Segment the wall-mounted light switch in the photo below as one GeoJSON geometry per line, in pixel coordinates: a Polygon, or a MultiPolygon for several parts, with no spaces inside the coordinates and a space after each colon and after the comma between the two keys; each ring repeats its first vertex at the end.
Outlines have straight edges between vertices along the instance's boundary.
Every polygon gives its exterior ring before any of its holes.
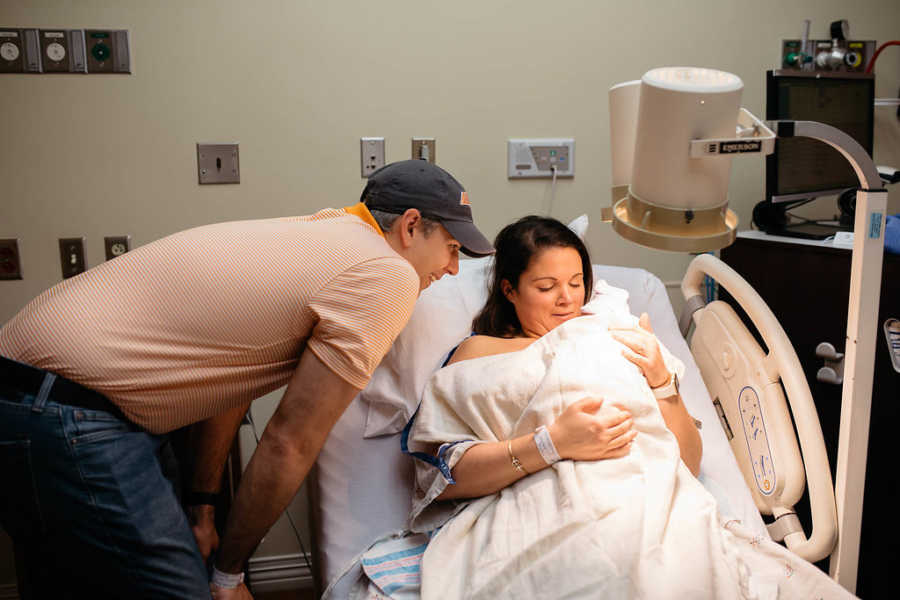
{"type": "Polygon", "coordinates": [[[361,177],[368,178],[370,174],[385,165],[385,142],[383,137],[362,137],[360,143],[361,177]]]}
{"type": "Polygon", "coordinates": [[[22,279],[21,263],[18,248],[17,239],[0,239],[0,280],[15,280],[22,279]]]}
{"type": "Polygon", "coordinates": [[[82,237],[78,238],[59,238],[59,244],[62,274],[64,279],[72,277],[86,271],[86,263],[84,246],[85,238],[82,237]]]}
{"type": "Polygon", "coordinates": [[[124,254],[130,250],[130,236],[109,236],[104,238],[104,244],[105,248],[106,260],[110,260],[124,254]]]}
{"type": "Polygon", "coordinates": [[[436,142],[434,138],[417,137],[413,137],[411,147],[411,158],[416,159],[425,160],[430,163],[434,164],[435,160],[436,142]]]}
{"type": "Polygon", "coordinates": [[[197,143],[198,180],[200,184],[213,184],[240,183],[239,154],[239,147],[237,143],[229,144],[205,144],[197,143]]]}

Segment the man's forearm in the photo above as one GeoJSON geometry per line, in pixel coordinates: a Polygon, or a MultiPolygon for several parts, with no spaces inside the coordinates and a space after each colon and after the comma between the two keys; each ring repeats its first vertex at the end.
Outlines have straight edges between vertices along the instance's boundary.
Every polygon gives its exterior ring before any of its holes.
{"type": "Polygon", "coordinates": [[[334,424],[359,390],[344,381],[327,367],[312,352],[307,351],[301,357],[300,364],[292,377],[275,413],[270,420],[242,478],[234,504],[228,518],[225,535],[220,546],[216,563],[222,572],[235,573],[240,570],[263,536],[277,519],[296,493],[310,469],[334,424]]]}
{"type": "Polygon", "coordinates": [[[249,402],[191,426],[190,441],[193,458],[193,470],[190,491],[215,493],[219,491],[225,462],[242,419],[249,407],[249,402]]]}
{"type": "Polygon", "coordinates": [[[305,445],[299,449],[291,448],[284,444],[274,442],[270,437],[264,436],[243,474],[236,498],[228,519],[224,536],[216,562],[219,569],[229,573],[239,572],[262,538],[283,512],[297,492],[317,456],[318,449],[305,445]]]}

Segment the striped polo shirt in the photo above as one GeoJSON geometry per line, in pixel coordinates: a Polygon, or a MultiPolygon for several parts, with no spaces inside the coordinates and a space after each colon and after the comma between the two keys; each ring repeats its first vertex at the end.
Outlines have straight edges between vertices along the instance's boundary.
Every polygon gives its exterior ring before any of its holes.
{"type": "Polygon", "coordinates": [[[29,303],[0,330],[0,355],[56,373],[106,395],[135,423],[156,434],[210,417],[287,384],[304,350],[309,349],[334,373],[361,390],[411,315],[419,292],[419,280],[412,266],[388,245],[376,223],[362,204],[347,209],[326,209],[310,216],[219,223],[183,231],[148,244],[55,285],[29,303]]]}

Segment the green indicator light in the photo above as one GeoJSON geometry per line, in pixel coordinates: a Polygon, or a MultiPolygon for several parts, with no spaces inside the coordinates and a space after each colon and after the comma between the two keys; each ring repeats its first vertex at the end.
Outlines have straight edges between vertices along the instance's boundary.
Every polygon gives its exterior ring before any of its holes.
{"type": "Polygon", "coordinates": [[[550,156],[556,156],[557,152],[556,150],[550,150],[550,156]]]}

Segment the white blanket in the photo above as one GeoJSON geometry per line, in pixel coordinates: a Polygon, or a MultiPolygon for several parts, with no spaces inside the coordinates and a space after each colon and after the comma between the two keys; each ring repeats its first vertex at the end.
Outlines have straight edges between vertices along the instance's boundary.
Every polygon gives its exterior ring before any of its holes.
{"type": "MultiPolygon", "coordinates": [[[[714,499],[682,463],[676,438],[666,427],[654,397],[640,371],[621,355],[622,346],[611,338],[607,329],[616,315],[602,311],[600,315],[571,319],[521,351],[459,362],[437,372],[427,388],[411,437],[414,447],[470,440],[499,441],[526,434],[553,421],[570,404],[588,396],[605,398],[601,414],[617,402],[631,410],[638,433],[628,457],[596,461],[563,461],[522,479],[502,491],[467,503],[439,530],[428,546],[422,564],[422,599],[503,598],[835,598],[851,596],[812,565],[773,542],[749,535],[738,524],[721,522],[714,499]]],[[[428,528],[425,507],[434,508],[433,499],[446,485],[439,471],[427,466],[419,469],[412,528],[428,528]]],[[[460,458],[462,451],[449,453],[451,466],[460,458]]]]}

